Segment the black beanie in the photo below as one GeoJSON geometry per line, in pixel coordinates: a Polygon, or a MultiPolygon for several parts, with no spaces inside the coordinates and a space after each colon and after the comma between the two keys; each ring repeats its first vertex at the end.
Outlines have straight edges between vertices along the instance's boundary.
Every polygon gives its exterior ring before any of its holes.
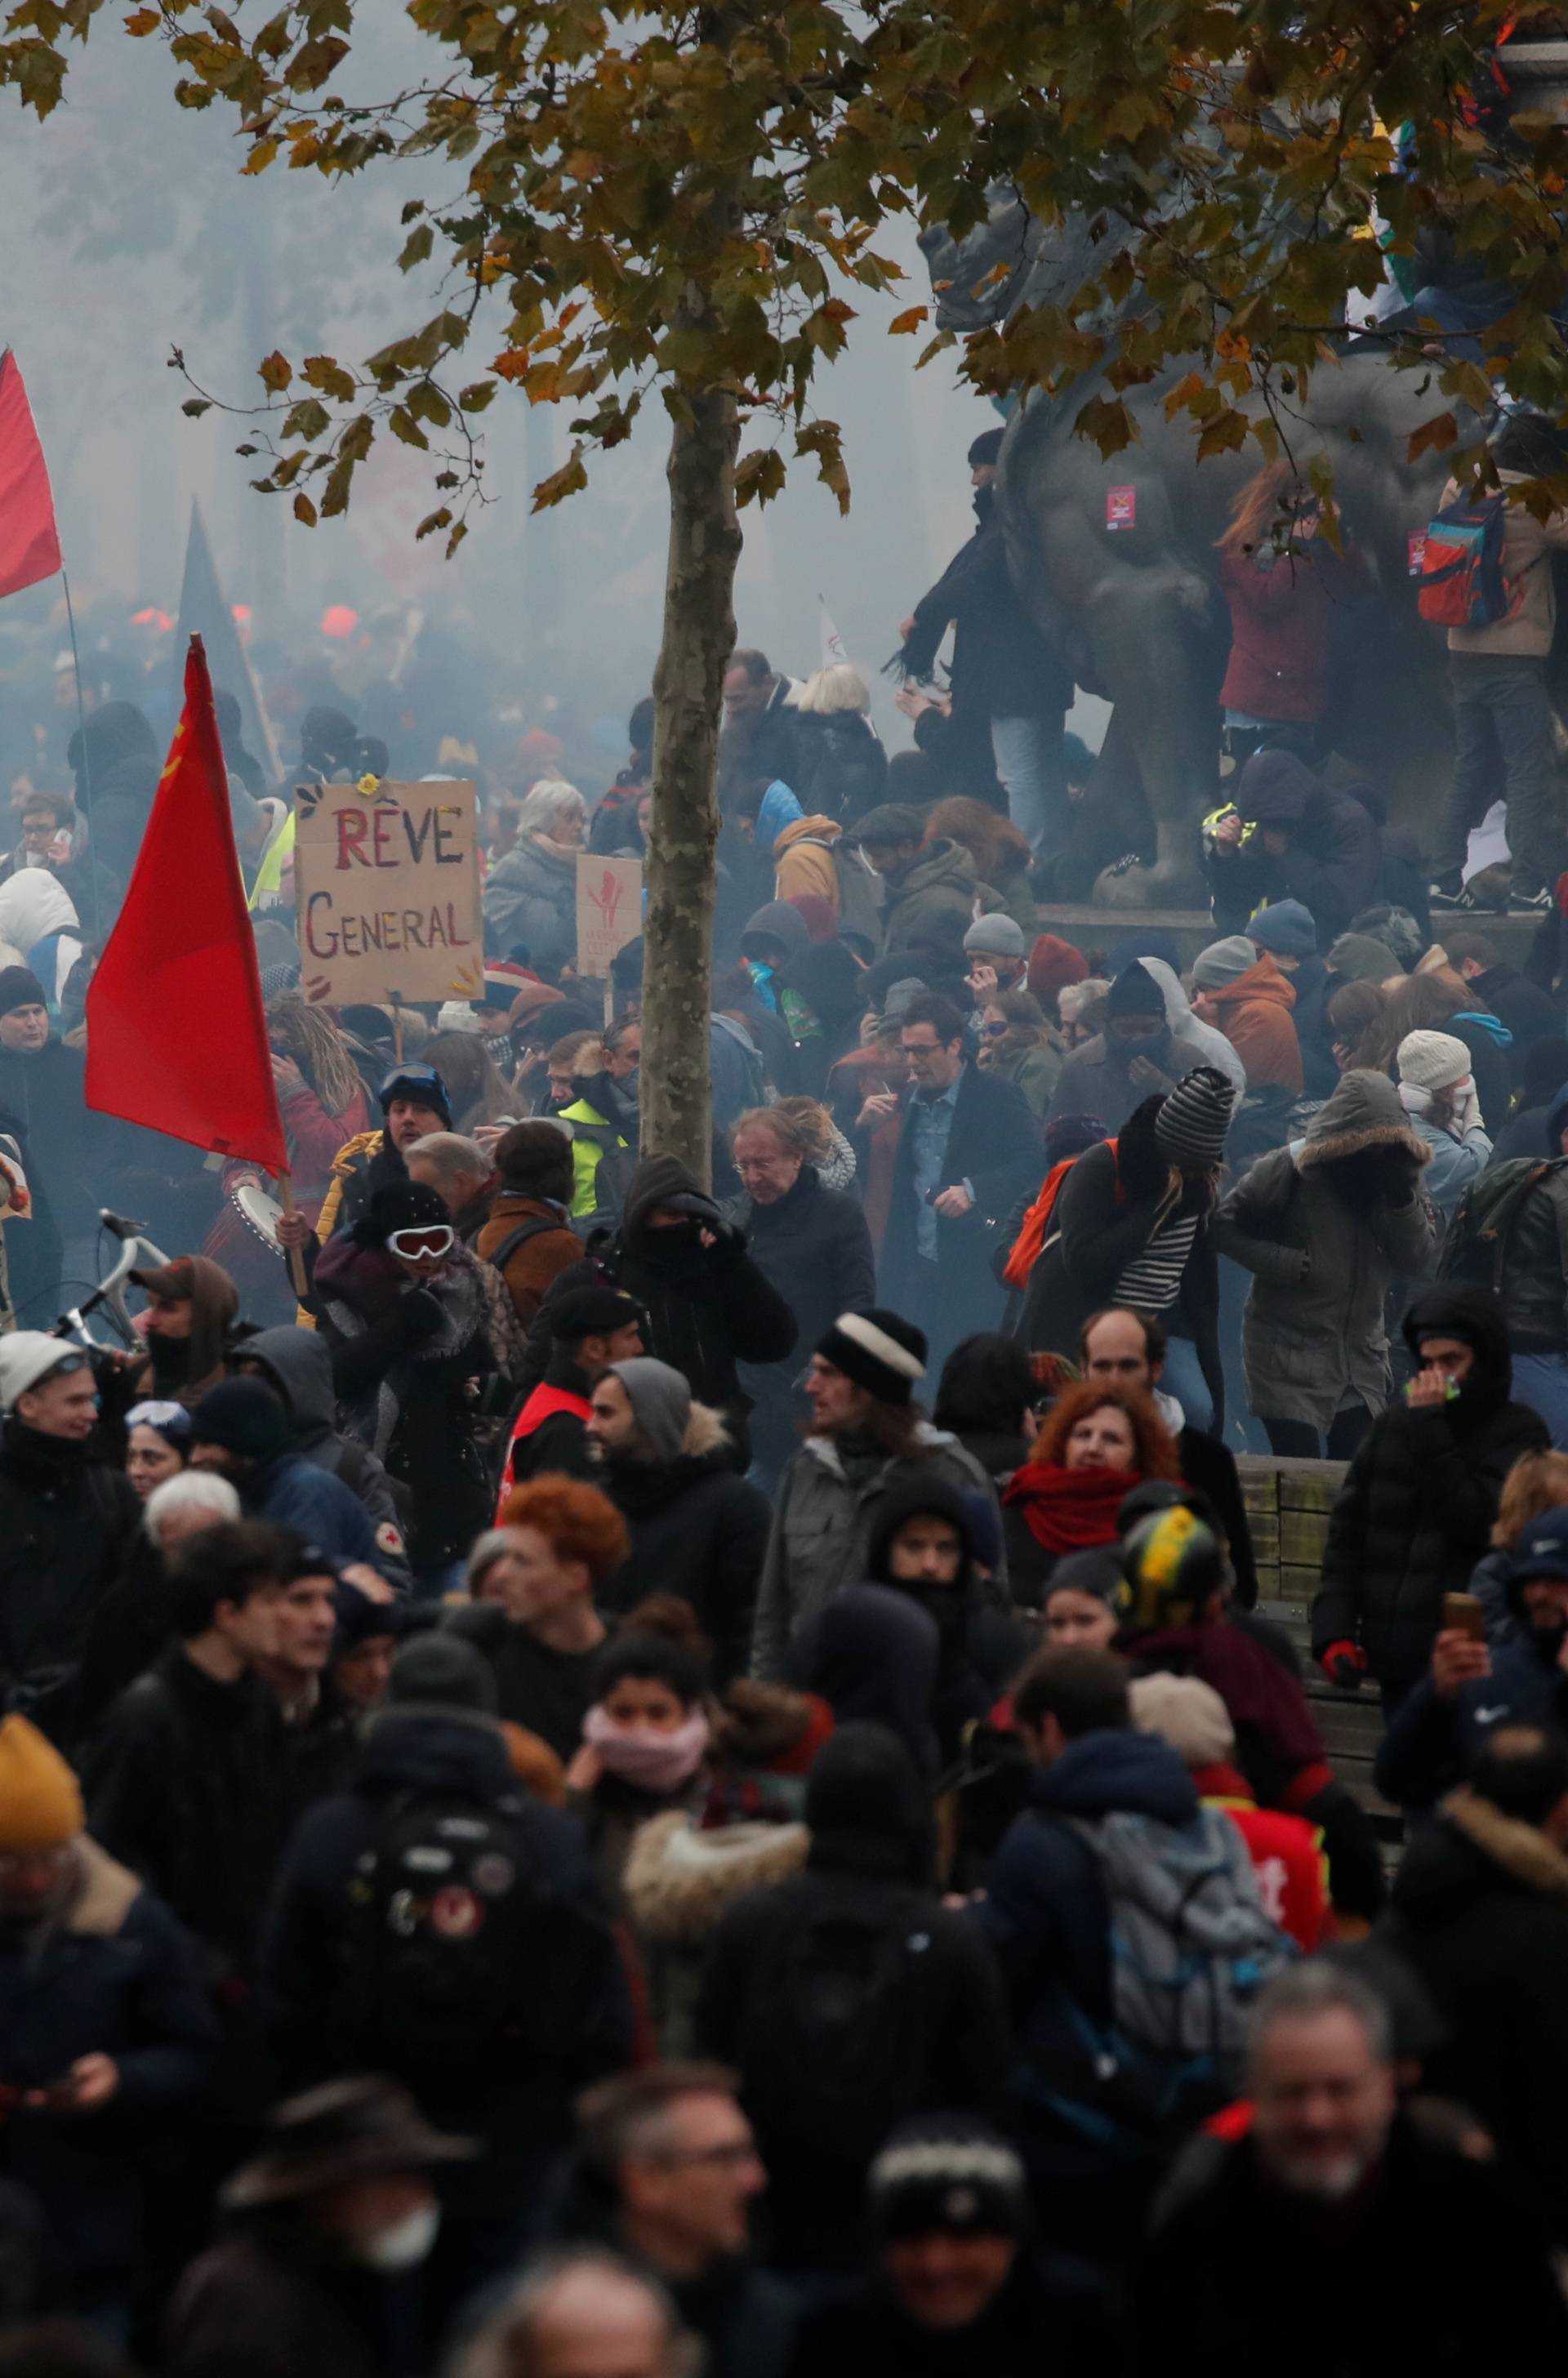
{"type": "Polygon", "coordinates": [[[191,1436],[194,1445],[211,1444],[238,1456],[263,1460],[272,1460],[294,1447],[294,1432],[284,1403],[277,1392],[259,1378],[235,1377],[212,1387],[199,1400],[192,1414],[191,1436]]]}
{"type": "Polygon", "coordinates": [[[392,1232],[404,1229],[434,1228],[450,1224],[450,1212],[439,1193],[427,1184],[408,1181],[389,1183],[376,1190],[352,1232],[355,1243],[364,1248],[382,1247],[392,1232]]]}
{"type": "Polygon", "coordinates": [[[814,1351],[825,1360],[884,1403],[908,1405],[915,1383],[925,1376],[926,1335],[896,1313],[885,1308],[869,1308],[863,1312],[840,1315],[814,1351]]]}
{"type": "Polygon", "coordinates": [[[30,1005],[48,1006],[47,996],[40,980],[27,967],[18,965],[0,969],[0,1017],[22,1007],[30,1005]]]}
{"type": "Polygon", "coordinates": [[[1138,960],[1132,960],[1113,981],[1105,1002],[1105,1012],[1108,1017],[1136,1015],[1153,1015],[1164,1020],[1166,1015],[1165,997],[1157,981],[1138,960]]]}
{"type": "Polygon", "coordinates": [[[891,2132],[867,2175],[867,2198],[874,2233],[882,2241],[943,2231],[1021,2240],[1031,2232],[1031,2213],[1023,2164],[1015,2147],[990,2125],[959,2114],[935,2114],[909,2120],[891,2132]]]}

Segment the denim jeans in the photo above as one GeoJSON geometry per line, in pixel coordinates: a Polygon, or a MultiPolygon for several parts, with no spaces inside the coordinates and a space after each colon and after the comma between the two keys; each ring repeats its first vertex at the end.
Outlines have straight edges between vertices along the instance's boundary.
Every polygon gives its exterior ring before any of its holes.
{"type": "Polygon", "coordinates": [[[1568,1450],[1568,1353],[1525,1353],[1513,1355],[1513,1390],[1515,1399],[1532,1409],[1546,1425],[1554,1450],[1568,1450]]]}
{"type": "Polygon", "coordinates": [[[1214,1416],[1212,1395],[1201,1371],[1195,1343],[1189,1339],[1172,1337],[1167,1340],[1166,1353],[1160,1384],[1164,1391],[1175,1397],[1181,1405],[1187,1424],[1202,1433],[1212,1433],[1214,1416]]]}
{"type": "Polygon", "coordinates": [[[1057,851],[1066,836],[1067,819],[1062,743],[1063,715],[1055,714],[1046,717],[1023,716],[994,717],[991,723],[991,739],[996,772],[1007,797],[1009,816],[1036,855],[1057,851]]]}
{"type": "Polygon", "coordinates": [[[1562,864],[1564,837],[1555,808],[1553,726],[1542,660],[1522,655],[1449,655],[1456,739],[1454,769],[1439,831],[1433,868],[1440,880],[1464,869],[1469,834],[1502,793],[1507,801],[1507,834],[1514,885],[1521,890],[1553,884],[1562,864]]]}

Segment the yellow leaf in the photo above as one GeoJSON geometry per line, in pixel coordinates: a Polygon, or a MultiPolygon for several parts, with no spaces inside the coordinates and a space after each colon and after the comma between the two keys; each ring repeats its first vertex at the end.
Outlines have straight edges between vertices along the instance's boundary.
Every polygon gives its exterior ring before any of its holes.
{"type": "Polygon", "coordinates": [[[275,350],[259,366],[259,373],[265,386],[271,392],[279,393],[287,389],[293,378],[292,367],[281,352],[275,350]]]}
{"type": "Polygon", "coordinates": [[[928,319],[929,309],[923,305],[907,308],[895,317],[889,325],[889,333],[895,335],[911,333],[928,319]]]}

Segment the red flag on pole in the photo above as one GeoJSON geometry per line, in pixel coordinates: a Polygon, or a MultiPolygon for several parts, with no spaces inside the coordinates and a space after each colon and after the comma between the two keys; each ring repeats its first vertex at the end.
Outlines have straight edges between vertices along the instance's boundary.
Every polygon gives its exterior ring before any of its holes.
{"type": "Polygon", "coordinates": [[[225,773],[207,666],[199,638],[192,636],[187,662],[184,707],[119,917],[87,991],[86,1099],[89,1107],[282,1174],[289,1162],[271,1068],[253,936],[234,836],[225,773]]]}
{"type": "Polygon", "coordinates": [[[0,597],[20,590],[63,570],[48,471],[21,376],[12,352],[0,353],[0,597]]]}

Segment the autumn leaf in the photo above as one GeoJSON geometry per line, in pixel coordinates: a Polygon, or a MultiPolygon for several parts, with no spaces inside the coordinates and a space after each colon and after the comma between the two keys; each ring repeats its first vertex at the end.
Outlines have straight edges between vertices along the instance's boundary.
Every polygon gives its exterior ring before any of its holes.
{"type": "Polygon", "coordinates": [[[265,387],[272,393],[281,393],[289,387],[293,377],[292,367],[281,352],[275,350],[262,361],[259,368],[259,376],[265,387]]]}
{"type": "Polygon", "coordinates": [[[1457,418],[1451,411],[1438,415],[1422,424],[1409,435],[1406,443],[1406,458],[1414,463],[1428,450],[1440,452],[1447,450],[1456,443],[1459,432],[1457,418]]]}
{"type": "Polygon", "coordinates": [[[913,332],[929,318],[929,308],[923,306],[908,307],[895,317],[888,326],[890,335],[900,335],[913,332]]]}

